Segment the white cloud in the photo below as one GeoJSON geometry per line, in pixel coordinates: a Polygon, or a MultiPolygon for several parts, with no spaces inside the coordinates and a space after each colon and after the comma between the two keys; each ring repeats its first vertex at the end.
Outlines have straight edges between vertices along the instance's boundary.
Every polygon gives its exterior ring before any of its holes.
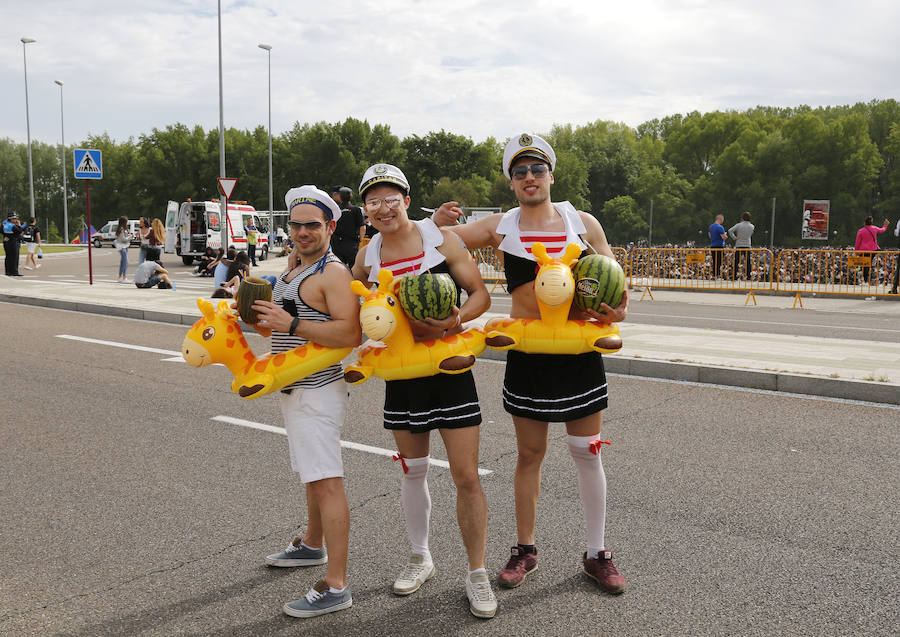
{"type": "MultiPolygon", "coordinates": [[[[244,0],[223,2],[223,67],[226,127],[251,128],[267,123],[266,54],[257,43],[272,44],[273,130],[278,135],[298,121],[338,121],[350,116],[390,125],[398,136],[444,129],[481,140],[488,136],[503,138],[522,129],[546,131],[555,123],[579,124],[601,118],[635,125],[650,118],[694,110],[741,109],[757,105],[840,104],[900,97],[900,84],[892,67],[900,52],[900,41],[891,31],[900,17],[900,8],[894,2],[729,2],[638,0],[627,4],[580,1],[553,3],[531,0],[509,3],[384,0],[313,2],[244,0]]],[[[66,139],[71,143],[104,131],[120,141],[175,122],[212,128],[218,126],[218,48],[216,4],[210,2],[84,0],[76,5],[50,0],[13,6],[0,27],[0,80],[5,98],[0,105],[0,135],[25,140],[24,88],[20,36],[38,39],[27,48],[32,138],[51,144],[59,141],[59,93],[53,79],[65,81],[66,139]]]]}

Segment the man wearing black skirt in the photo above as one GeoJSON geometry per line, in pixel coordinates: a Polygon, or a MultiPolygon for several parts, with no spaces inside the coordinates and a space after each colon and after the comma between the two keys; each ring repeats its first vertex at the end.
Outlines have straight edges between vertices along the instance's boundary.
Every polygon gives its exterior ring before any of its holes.
{"type": "MultiPolygon", "coordinates": [[[[517,544],[512,547],[510,559],[497,577],[504,587],[518,587],[529,573],[537,569],[538,552],[535,543],[536,508],[540,491],[541,465],[547,449],[549,422],[564,422],[568,436],[568,449],[576,465],[587,530],[586,550],[582,558],[584,571],[604,591],[614,595],[625,591],[625,581],[612,562],[612,554],[605,546],[606,479],[600,456],[601,439],[602,411],[607,405],[607,386],[601,354],[528,354],[512,350],[507,352],[507,366],[503,389],[503,405],[512,418],[517,436],[518,458],[515,477],[517,544]]],[[[575,243],[586,253],[593,252],[614,257],[601,226],[593,216],[577,210],[568,202],[550,203],[550,186],[554,183],[555,153],[549,144],[537,135],[523,134],[513,137],[505,148],[502,167],[520,207],[453,228],[470,249],[490,246],[503,252],[508,290],[512,297],[512,318],[540,318],[534,287],[537,266],[531,252],[534,243],[542,242],[550,256],[561,256],[568,244],[575,243]]],[[[588,310],[585,316],[574,313],[570,318],[591,319],[606,323],[624,320],[627,312],[627,289],[617,309],[604,305],[607,315],[588,310]]],[[[433,216],[438,225],[453,224],[458,213],[445,204],[433,216]]]]}
{"type": "MultiPolygon", "coordinates": [[[[393,590],[396,595],[410,595],[435,574],[428,539],[431,503],[427,482],[431,431],[437,429],[445,445],[452,477],[457,490],[457,519],[468,556],[466,591],[472,613],[477,617],[490,618],[496,613],[497,604],[484,564],[487,528],[487,505],[477,472],[481,413],[473,375],[471,370],[458,374],[439,374],[420,378],[385,381],[384,427],[392,431],[399,453],[395,458],[401,466],[401,501],[411,548],[410,558],[394,582],[393,590]]],[[[431,220],[411,221],[406,213],[410,204],[410,185],[401,170],[390,164],[374,164],[364,174],[359,190],[369,220],[379,232],[357,254],[352,271],[356,278],[371,288],[381,268],[390,270],[395,278],[425,273],[447,273],[468,295],[466,301],[445,320],[410,321],[417,341],[434,340],[461,332],[463,323],[481,315],[490,306],[490,298],[479,272],[469,254],[451,231],[438,229],[431,220]]]]}

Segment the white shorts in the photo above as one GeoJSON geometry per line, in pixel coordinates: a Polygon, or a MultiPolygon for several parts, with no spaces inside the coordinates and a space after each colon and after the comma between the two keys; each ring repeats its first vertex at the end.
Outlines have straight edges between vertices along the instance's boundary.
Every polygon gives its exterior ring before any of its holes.
{"type": "Polygon", "coordinates": [[[26,244],[28,245],[27,250],[29,254],[33,254],[35,251],[37,247],[37,243],[35,242],[30,242],[26,244]]]}
{"type": "Polygon", "coordinates": [[[281,394],[281,407],[287,434],[292,469],[299,474],[303,484],[328,478],[343,477],[343,469],[340,442],[340,430],[348,409],[348,391],[343,378],[318,388],[295,388],[288,394],[281,394]]]}

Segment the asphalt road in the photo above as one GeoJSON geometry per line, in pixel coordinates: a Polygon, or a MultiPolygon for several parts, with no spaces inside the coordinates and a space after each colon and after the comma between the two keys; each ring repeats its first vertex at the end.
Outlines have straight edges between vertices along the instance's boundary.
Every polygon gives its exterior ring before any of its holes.
{"type": "MultiPolygon", "coordinates": [[[[399,468],[386,457],[345,448],[344,459],[352,518],[350,570],[353,610],[304,621],[283,616],[280,605],[303,594],[323,570],[267,569],[262,557],[286,544],[304,515],[302,488],[290,470],[284,436],[216,420],[220,416],[280,426],[276,397],[244,402],[229,391],[230,374],[222,367],[197,370],[167,358],[180,349],[184,327],[0,304],[0,328],[5,336],[0,501],[0,634],[9,635],[281,635],[880,635],[895,634],[899,619],[896,526],[898,408],[624,377],[610,378],[612,399],[603,430],[613,444],[602,452],[609,482],[607,540],[630,587],[622,597],[603,596],[579,570],[584,532],[574,471],[561,428],[554,427],[545,466],[539,520],[540,569],[519,589],[498,591],[500,610],[492,621],[471,617],[463,593],[465,562],[454,513],[454,491],[448,470],[435,467],[429,477],[433,503],[432,548],[439,573],[411,598],[394,597],[389,587],[408,552],[399,504],[399,468]],[[107,344],[58,337],[98,338],[107,344]]],[[[497,399],[503,365],[482,360],[475,367],[484,413],[480,459],[490,512],[487,564],[493,578],[515,538],[511,480],[516,458],[510,422],[497,399]]],[[[342,439],[391,450],[391,438],[380,425],[381,380],[350,389],[351,412],[342,439]]],[[[446,457],[436,435],[432,456],[446,457]]],[[[250,344],[261,353],[265,342],[254,336],[250,344]]]]}

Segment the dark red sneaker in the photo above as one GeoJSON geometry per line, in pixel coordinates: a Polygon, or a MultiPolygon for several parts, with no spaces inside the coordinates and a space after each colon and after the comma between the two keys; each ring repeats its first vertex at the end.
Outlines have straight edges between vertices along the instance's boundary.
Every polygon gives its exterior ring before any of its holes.
{"type": "Polygon", "coordinates": [[[526,576],[537,569],[537,549],[532,553],[526,553],[520,546],[513,546],[511,549],[511,556],[504,568],[500,570],[497,579],[499,585],[508,588],[512,588],[517,587],[522,584],[526,576]]]}
{"type": "Polygon", "coordinates": [[[611,594],[620,594],[624,592],[626,588],[625,579],[618,571],[613,563],[611,551],[601,551],[598,558],[588,558],[586,552],[583,554],[584,572],[595,581],[598,587],[605,592],[611,594]]]}

